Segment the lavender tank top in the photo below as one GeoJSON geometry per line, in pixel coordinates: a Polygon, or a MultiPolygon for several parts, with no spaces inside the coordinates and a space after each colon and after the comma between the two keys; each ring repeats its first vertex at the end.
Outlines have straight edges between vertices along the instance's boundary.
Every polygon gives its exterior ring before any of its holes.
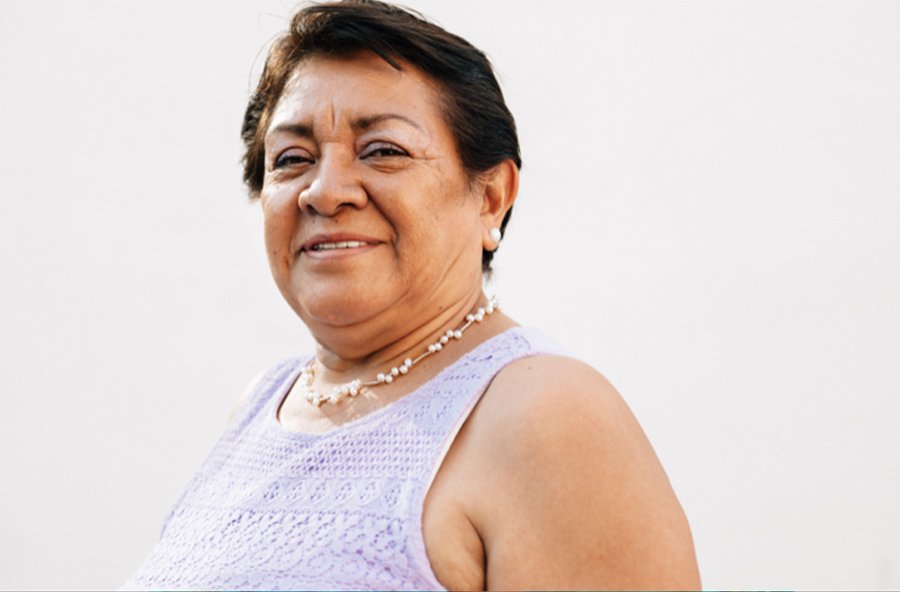
{"type": "Polygon", "coordinates": [[[323,434],[303,433],[285,429],[275,417],[281,402],[310,357],[289,359],[276,364],[258,383],[212,451],[173,506],[165,520],[160,540],[144,564],[122,589],[295,590],[445,590],[433,573],[425,548],[422,531],[423,502],[433,480],[458,431],[495,375],[506,365],[524,357],[542,354],[570,354],[535,329],[516,327],[484,342],[416,391],[360,419],[323,434]]]}

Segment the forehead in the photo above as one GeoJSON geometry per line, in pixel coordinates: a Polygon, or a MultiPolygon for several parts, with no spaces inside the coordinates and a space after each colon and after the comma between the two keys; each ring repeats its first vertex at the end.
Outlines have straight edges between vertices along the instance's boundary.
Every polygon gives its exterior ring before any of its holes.
{"type": "Polygon", "coordinates": [[[372,52],[362,52],[346,57],[311,57],[300,64],[290,78],[269,122],[268,130],[282,123],[322,123],[314,120],[331,121],[332,126],[357,118],[374,117],[388,113],[395,113],[420,123],[426,127],[443,127],[443,119],[439,104],[438,85],[414,67],[401,62],[403,70],[398,70],[372,52]]]}

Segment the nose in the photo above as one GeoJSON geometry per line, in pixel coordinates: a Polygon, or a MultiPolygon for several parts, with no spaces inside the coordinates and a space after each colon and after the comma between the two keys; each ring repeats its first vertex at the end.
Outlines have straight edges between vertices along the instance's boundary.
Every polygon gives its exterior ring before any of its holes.
{"type": "Polygon", "coordinates": [[[324,149],[316,165],[316,174],[312,183],[298,195],[298,205],[304,213],[329,217],[336,215],[343,206],[350,206],[360,209],[366,205],[367,195],[355,166],[355,156],[337,147],[331,149],[324,149]]]}

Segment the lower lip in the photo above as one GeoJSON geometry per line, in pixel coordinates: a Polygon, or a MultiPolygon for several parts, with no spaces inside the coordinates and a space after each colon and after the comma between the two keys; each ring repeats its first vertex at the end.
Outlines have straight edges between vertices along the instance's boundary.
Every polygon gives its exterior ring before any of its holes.
{"type": "Polygon", "coordinates": [[[321,262],[333,262],[351,258],[362,255],[369,252],[378,246],[378,243],[352,248],[321,250],[305,250],[300,253],[312,261],[321,262]]]}

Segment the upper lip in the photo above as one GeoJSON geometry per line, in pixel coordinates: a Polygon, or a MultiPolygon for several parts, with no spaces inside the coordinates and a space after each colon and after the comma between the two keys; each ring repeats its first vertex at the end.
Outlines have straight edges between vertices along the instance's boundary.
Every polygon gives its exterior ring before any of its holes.
{"type": "Polygon", "coordinates": [[[301,246],[301,251],[307,251],[312,249],[312,247],[318,244],[354,241],[358,242],[373,243],[382,242],[374,238],[367,236],[353,233],[343,232],[329,234],[318,234],[306,240],[301,246]]]}

